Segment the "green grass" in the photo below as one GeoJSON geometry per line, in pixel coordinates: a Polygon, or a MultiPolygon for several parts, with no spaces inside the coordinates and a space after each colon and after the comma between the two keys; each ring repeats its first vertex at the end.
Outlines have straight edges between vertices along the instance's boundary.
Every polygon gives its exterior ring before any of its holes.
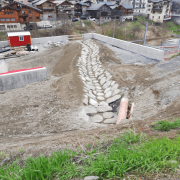
{"type": "Polygon", "coordinates": [[[5,180],[10,180],[14,179],[23,180],[23,179],[30,180],[43,180],[60,179],[64,180],[73,178],[78,177],[83,177],[91,175],[95,175],[100,177],[102,179],[118,178],[126,176],[127,173],[136,174],[136,175],[140,174],[141,175],[148,172],[153,173],[167,173],[174,172],[178,168],[180,157],[180,138],[178,135],[175,139],[171,140],[167,138],[149,138],[141,134],[135,134],[131,132],[123,135],[111,141],[108,141],[94,147],[90,148],[90,145],[88,145],[88,150],[84,151],[74,152],[70,150],[65,150],[54,153],[48,157],[41,156],[37,158],[30,157],[24,161],[17,160],[11,164],[7,164],[0,167],[0,179],[5,180]]]}
{"type": "Polygon", "coordinates": [[[2,40],[3,42],[3,38],[6,34],[6,32],[0,32],[0,42],[2,40]]]}
{"type": "Polygon", "coordinates": [[[169,131],[171,129],[180,128],[180,119],[176,119],[173,121],[159,121],[154,125],[154,129],[156,130],[169,131]]]}
{"type": "Polygon", "coordinates": [[[165,23],[167,27],[167,29],[173,31],[174,34],[180,34],[180,25],[176,25],[173,21],[168,21],[170,22],[165,23]]]}
{"type": "Polygon", "coordinates": [[[134,18],[137,18],[137,20],[145,25],[145,24],[147,20],[149,24],[155,23],[151,20],[148,20],[148,19],[142,16],[137,16],[134,18]]]}

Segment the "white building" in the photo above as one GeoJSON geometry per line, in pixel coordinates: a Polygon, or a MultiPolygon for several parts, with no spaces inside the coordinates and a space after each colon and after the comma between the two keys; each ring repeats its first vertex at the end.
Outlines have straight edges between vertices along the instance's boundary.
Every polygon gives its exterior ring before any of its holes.
{"type": "Polygon", "coordinates": [[[133,8],[133,12],[135,15],[138,14],[142,14],[146,15],[147,11],[147,7],[148,1],[146,0],[132,0],[131,3],[132,1],[133,8]]]}
{"type": "Polygon", "coordinates": [[[148,0],[147,15],[147,17],[151,20],[155,22],[159,22],[161,23],[166,20],[170,20],[171,18],[171,14],[172,0],[148,0]]]}

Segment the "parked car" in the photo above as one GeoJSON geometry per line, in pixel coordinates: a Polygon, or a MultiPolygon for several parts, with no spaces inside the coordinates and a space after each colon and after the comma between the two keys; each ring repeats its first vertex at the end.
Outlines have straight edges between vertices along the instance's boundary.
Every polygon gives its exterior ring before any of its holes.
{"type": "Polygon", "coordinates": [[[78,21],[78,19],[74,17],[73,19],[72,17],[72,22],[74,22],[78,21]]]}
{"type": "Polygon", "coordinates": [[[37,24],[35,23],[31,23],[27,24],[24,28],[24,30],[30,30],[37,29],[37,24]]]}
{"type": "Polygon", "coordinates": [[[82,20],[87,20],[89,18],[87,16],[83,15],[79,18],[82,20]]]}
{"type": "Polygon", "coordinates": [[[88,19],[95,22],[97,20],[95,18],[91,17],[88,18],[88,19]]]}
{"type": "Polygon", "coordinates": [[[41,28],[52,28],[52,25],[45,24],[41,26],[38,27],[41,28]]]}

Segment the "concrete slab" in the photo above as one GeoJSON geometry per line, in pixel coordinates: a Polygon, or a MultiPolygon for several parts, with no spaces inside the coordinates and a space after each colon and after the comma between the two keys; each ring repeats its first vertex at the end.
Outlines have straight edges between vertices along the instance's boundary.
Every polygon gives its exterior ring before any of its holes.
{"type": "Polygon", "coordinates": [[[41,81],[47,78],[47,69],[44,67],[37,67],[39,68],[26,69],[14,71],[9,72],[5,73],[1,73],[0,76],[0,91],[4,91],[14,89],[23,87],[25,85],[36,82],[41,81]]]}

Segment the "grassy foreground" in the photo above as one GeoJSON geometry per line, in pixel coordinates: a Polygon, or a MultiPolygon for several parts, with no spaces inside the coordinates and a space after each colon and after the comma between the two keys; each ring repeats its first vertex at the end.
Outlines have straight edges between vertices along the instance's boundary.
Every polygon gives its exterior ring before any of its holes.
{"type": "Polygon", "coordinates": [[[66,179],[70,179],[74,177],[84,177],[90,175],[95,175],[100,177],[100,179],[111,178],[118,178],[125,176],[129,173],[136,175],[142,175],[149,171],[151,175],[152,174],[167,173],[175,172],[179,166],[180,152],[180,138],[178,135],[175,139],[171,140],[167,138],[149,138],[141,134],[135,134],[131,132],[130,133],[126,133],[118,138],[111,141],[107,141],[102,144],[92,148],[88,147],[90,150],[75,152],[68,150],[61,151],[54,153],[48,157],[41,156],[37,158],[30,157],[24,161],[17,160],[11,164],[2,165],[0,168],[0,179],[4,180],[17,179],[23,180],[24,179],[29,180],[60,179],[64,180],[66,179]]]}

